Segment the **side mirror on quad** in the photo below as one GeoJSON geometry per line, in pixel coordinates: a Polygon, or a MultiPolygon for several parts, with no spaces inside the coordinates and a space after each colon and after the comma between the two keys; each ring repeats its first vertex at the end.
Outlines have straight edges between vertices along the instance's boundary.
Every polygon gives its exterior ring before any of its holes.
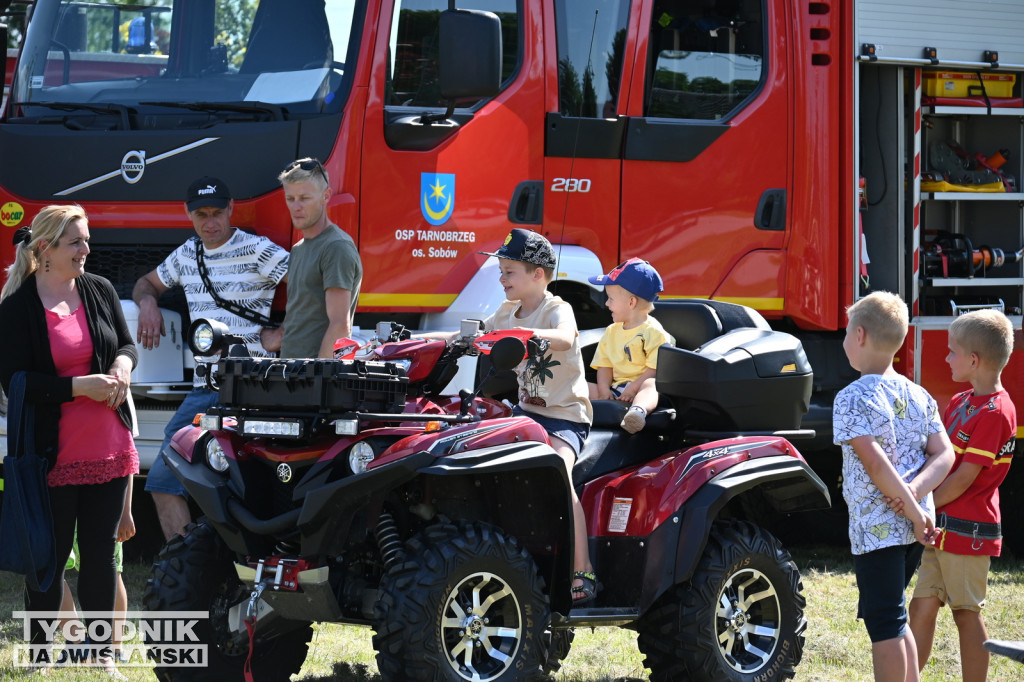
{"type": "Polygon", "coordinates": [[[194,321],[189,328],[188,339],[189,347],[195,355],[206,357],[221,354],[226,350],[235,345],[240,344],[244,345],[244,340],[240,337],[231,333],[226,325],[216,320],[201,318],[194,321]]]}
{"type": "Polygon", "coordinates": [[[526,345],[522,339],[516,336],[506,336],[487,346],[487,350],[482,352],[489,357],[490,365],[485,376],[479,380],[478,385],[475,391],[461,390],[459,394],[461,399],[460,410],[463,415],[469,414],[474,397],[481,394],[489,381],[494,378],[496,374],[514,369],[526,357],[526,345]]]}
{"type": "Polygon", "coordinates": [[[514,369],[524,358],[526,354],[526,347],[522,340],[516,337],[505,337],[496,342],[490,350],[490,358],[492,366],[495,371],[505,371],[514,369]]]}

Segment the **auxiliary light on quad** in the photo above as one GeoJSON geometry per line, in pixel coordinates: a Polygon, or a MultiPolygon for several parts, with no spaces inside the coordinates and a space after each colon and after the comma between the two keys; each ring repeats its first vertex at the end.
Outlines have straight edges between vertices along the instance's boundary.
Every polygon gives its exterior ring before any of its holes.
{"type": "Polygon", "coordinates": [[[247,419],[242,422],[242,431],[243,435],[259,435],[284,438],[299,438],[302,434],[302,423],[297,420],[255,420],[247,419]]]}
{"type": "Polygon", "coordinates": [[[352,436],[358,434],[358,420],[346,419],[339,419],[334,422],[335,431],[336,435],[345,435],[352,436]]]}
{"type": "Polygon", "coordinates": [[[208,356],[220,351],[223,343],[224,336],[230,332],[227,326],[215,320],[205,319],[198,319],[190,327],[188,340],[191,350],[196,354],[202,356],[208,356]]]}
{"type": "Polygon", "coordinates": [[[354,444],[350,450],[348,459],[351,471],[355,474],[360,474],[365,472],[369,463],[373,461],[375,454],[371,445],[365,441],[361,441],[354,444]]]}
{"type": "Polygon", "coordinates": [[[198,414],[199,422],[199,427],[204,430],[211,431],[221,430],[222,426],[222,418],[218,415],[198,414]]]}
{"type": "Polygon", "coordinates": [[[206,447],[206,456],[207,462],[211,469],[220,473],[226,472],[229,467],[229,462],[222,448],[216,439],[211,437],[207,442],[206,447]]]}

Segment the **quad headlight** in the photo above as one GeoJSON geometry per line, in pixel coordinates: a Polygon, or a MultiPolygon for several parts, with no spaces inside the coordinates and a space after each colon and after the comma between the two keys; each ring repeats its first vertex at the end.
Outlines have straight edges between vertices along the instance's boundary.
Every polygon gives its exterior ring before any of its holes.
{"type": "Polygon", "coordinates": [[[229,467],[229,461],[223,449],[217,439],[210,437],[206,444],[206,460],[211,469],[221,473],[225,472],[229,467]]]}
{"type": "Polygon", "coordinates": [[[360,474],[365,472],[369,463],[373,461],[375,454],[373,447],[367,441],[361,441],[354,444],[350,449],[348,458],[351,471],[355,474],[360,474]]]}

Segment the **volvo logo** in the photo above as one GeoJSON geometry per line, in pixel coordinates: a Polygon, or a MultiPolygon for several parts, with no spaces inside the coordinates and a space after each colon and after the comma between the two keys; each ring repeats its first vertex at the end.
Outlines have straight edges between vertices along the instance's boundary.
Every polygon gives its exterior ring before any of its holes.
{"type": "Polygon", "coordinates": [[[276,473],[279,480],[284,483],[288,483],[292,477],[292,468],[286,463],[281,463],[277,466],[276,473]]]}
{"type": "Polygon", "coordinates": [[[146,152],[142,150],[133,150],[126,153],[122,159],[120,169],[121,175],[125,182],[130,184],[134,184],[141,180],[145,170],[146,164],[146,152]]]}
{"type": "Polygon", "coordinates": [[[67,196],[120,176],[126,183],[133,184],[140,180],[146,167],[219,140],[219,138],[208,137],[168,151],[159,153],[147,159],[145,151],[137,150],[130,151],[123,157],[119,168],[102,174],[55,193],[59,197],[67,196]]]}

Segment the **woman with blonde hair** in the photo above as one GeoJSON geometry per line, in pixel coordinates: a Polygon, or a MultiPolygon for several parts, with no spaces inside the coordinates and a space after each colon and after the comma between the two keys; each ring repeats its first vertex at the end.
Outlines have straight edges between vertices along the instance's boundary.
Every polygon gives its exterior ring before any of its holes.
{"type": "MultiPolygon", "coordinates": [[[[0,326],[8,331],[0,336],[0,382],[6,392],[16,371],[26,372],[25,401],[35,407],[35,438],[38,454],[48,460],[47,475],[57,557],[57,573],[48,590],[40,592],[26,588],[26,611],[58,613],[63,593],[63,570],[70,552],[77,522],[81,564],[79,591],[83,612],[113,613],[116,577],[113,546],[119,535],[130,537],[135,528],[124,502],[133,475],[139,471],[138,454],[131,435],[132,419],[128,398],[130,375],[137,361],[137,353],[114,288],[106,279],[85,272],[90,237],[86,213],[77,205],[45,206],[31,223],[15,232],[16,255],[0,295],[0,326]]],[[[109,645],[110,627],[96,629],[107,634],[106,640],[94,641],[100,663],[111,676],[124,677],[115,669],[109,645]]],[[[37,620],[30,625],[32,644],[47,644],[45,632],[37,620]]]]}

